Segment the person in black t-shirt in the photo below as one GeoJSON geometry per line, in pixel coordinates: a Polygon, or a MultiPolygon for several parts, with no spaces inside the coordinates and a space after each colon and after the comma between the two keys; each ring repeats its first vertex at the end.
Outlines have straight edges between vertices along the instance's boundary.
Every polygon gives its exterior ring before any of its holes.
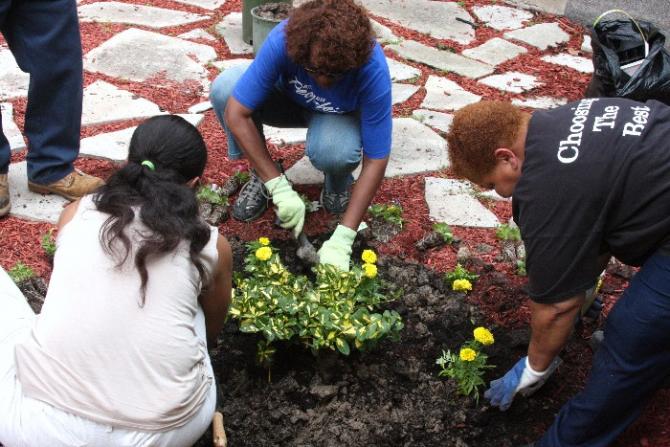
{"type": "Polygon", "coordinates": [[[482,102],[465,107],[456,113],[448,137],[451,162],[455,173],[513,200],[513,213],[526,247],[532,334],[527,356],[519,360],[505,376],[492,382],[484,396],[495,406],[506,411],[517,392],[529,392],[542,385],[555,368],[557,356],[567,341],[588,289],[592,288],[611,255],[630,265],[642,267],[611,311],[606,324],[604,342],[594,357],[592,371],[583,391],[561,409],[554,423],[535,446],[607,446],[637,418],[644,403],[670,374],[670,107],[656,101],[641,103],[619,98],[589,98],[551,110],[528,114],[505,102],[482,102]]]}

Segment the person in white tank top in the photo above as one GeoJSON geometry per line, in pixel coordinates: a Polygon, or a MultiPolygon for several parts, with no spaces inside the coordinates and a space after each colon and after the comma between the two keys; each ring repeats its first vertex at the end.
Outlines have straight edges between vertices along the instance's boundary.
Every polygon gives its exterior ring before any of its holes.
{"type": "Polygon", "coordinates": [[[60,218],[54,267],[42,312],[36,316],[5,272],[0,269],[0,441],[5,446],[190,446],[200,438],[211,422],[216,402],[216,391],[207,346],[215,345],[227,313],[232,291],[232,253],[227,240],[200,218],[194,189],[206,165],[207,153],[203,139],[196,128],[178,116],[156,116],[139,125],[132,137],[127,164],[109,178],[105,186],[65,208],[60,218]]]}

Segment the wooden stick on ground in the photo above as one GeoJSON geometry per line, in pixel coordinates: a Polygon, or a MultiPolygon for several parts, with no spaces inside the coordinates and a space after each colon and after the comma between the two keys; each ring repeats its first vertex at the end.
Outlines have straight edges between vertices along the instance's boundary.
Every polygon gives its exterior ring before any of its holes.
{"type": "Polygon", "coordinates": [[[213,439],[213,447],[227,447],[227,439],[223,423],[223,416],[221,412],[217,411],[214,414],[212,423],[213,439]]]}

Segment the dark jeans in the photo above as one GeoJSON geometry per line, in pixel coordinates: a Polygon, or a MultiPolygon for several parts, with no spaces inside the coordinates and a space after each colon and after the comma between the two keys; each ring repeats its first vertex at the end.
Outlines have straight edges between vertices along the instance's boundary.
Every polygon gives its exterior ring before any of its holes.
{"type": "MultiPolygon", "coordinates": [[[[30,79],[27,108],[25,118],[25,133],[29,141],[27,168],[29,180],[47,185],[62,178],[73,170],[72,162],[78,157],[81,121],[83,76],[82,71],[82,54],[76,0],[0,0],[0,30],[21,69],[30,74],[30,79]]],[[[6,173],[9,167],[10,149],[7,138],[0,131],[0,173],[6,173]]]]}
{"type": "Polygon", "coordinates": [[[604,341],[594,356],[592,370],[583,391],[563,406],[553,424],[541,440],[536,443],[536,447],[597,447],[610,445],[640,414],[644,405],[670,374],[670,256],[656,254],[649,259],[631,281],[629,286],[612,310],[607,319],[604,341]]]}

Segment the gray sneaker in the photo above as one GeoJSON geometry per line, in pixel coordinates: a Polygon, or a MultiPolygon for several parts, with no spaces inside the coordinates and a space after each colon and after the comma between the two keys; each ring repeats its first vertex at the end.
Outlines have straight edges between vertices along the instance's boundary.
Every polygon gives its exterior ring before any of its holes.
{"type": "Polygon", "coordinates": [[[11,206],[10,201],[8,179],[8,174],[0,174],[0,217],[1,217],[9,213],[11,206]]]}
{"type": "Polygon", "coordinates": [[[232,216],[237,220],[247,222],[255,220],[261,216],[267,209],[270,196],[261,179],[256,174],[253,170],[250,173],[250,179],[241,189],[237,199],[232,209],[232,216]]]}
{"type": "Polygon", "coordinates": [[[349,189],[346,190],[340,193],[326,192],[324,187],[321,192],[320,198],[321,204],[324,209],[330,213],[335,214],[341,214],[345,212],[349,203],[351,197],[351,193],[349,189]]]}

